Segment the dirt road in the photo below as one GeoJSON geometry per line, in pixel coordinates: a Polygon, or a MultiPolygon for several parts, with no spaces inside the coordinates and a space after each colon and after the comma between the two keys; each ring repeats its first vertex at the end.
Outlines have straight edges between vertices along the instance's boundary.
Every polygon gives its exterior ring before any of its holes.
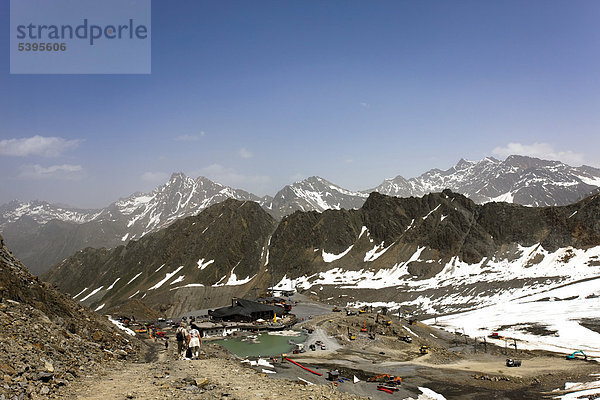
{"type": "MultiPolygon", "coordinates": [[[[321,328],[316,328],[307,338],[305,341],[307,347],[311,344],[313,344],[319,341],[326,347],[325,351],[332,352],[337,350],[342,347],[334,337],[328,336],[325,330],[321,328]]],[[[320,349],[316,351],[324,352],[320,349]]]]}

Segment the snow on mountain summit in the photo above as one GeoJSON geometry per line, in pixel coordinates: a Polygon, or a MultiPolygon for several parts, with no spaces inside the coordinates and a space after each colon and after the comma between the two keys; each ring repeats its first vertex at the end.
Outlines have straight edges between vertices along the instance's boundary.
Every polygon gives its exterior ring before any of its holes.
{"type": "Polygon", "coordinates": [[[297,210],[306,211],[312,210],[321,212],[328,209],[351,209],[360,208],[368,196],[366,193],[350,191],[332,183],[320,177],[313,176],[286,186],[276,194],[267,208],[271,210],[279,216],[282,216],[290,214],[297,210]]]}
{"type": "Polygon", "coordinates": [[[469,161],[462,159],[453,167],[445,171],[433,169],[415,178],[407,179],[400,176],[387,180],[372,190],[384,194],[401,197],[420,196],[433,192],[439,192],[447,188],[465,195],[478,203],[484,203],[492,201],[505,201],[531,206],[545,206],[570,204],[590,194],[596,187],[600,186],[600,169],[586,166],[572,167],[558,161],[550,161],[524,156],[512,155],[501,161],[489,156],[479,161],[469,161]]]}
{"type": "Polygon", "coordinates": [[[194,179],[182,173],[174,173],[166,183],[156,188],[150,193],[135,194],[129,197],[118,201],[113,204],[114,208],[123,216],[127,216],[127,227],[130,234],[129,239],[139,238],[150,232],[158,230],[183,217],[194,215],[212,205],[230,198],[255,201],[260,200],[257,196],[239,189],[234,189],[212,181],[202,176],[194,179]]]}
{"type": "Polygon", "coordinates": [[[114,247],[163,228],[181,218],[197,214],[212,205],[230,198],[246,201],[256,201],[272,216],[280,218],[298,211],[318,211],[360,208],[372,191],[392,196],[403,197],[419,196],[448,189],[465,195],[477,203],[508,202],[531,206],[567,205],[577,201],[600,187],[600,170],[589,166],[573,167],[560,162],[513,155],[501,161],[489,156],[479,161],[461,160],[448,170],[433,169],[415,178],[406,179],[401,176],[385,180],[376,188],[362,192],[348,190],[318,176],[312,176],[284,187],[272,197],[268,196],[261,198],[243,190],[231,188],[203,177],[191,178],[182,173],[174,173],[167,182],[148,193],[135,193],[99,210],[83,210],[41,202],[24,202],[14,201],[0,206],[0,230],[15,253],[35,272],[40,272],[84,247],[114,247]]]}

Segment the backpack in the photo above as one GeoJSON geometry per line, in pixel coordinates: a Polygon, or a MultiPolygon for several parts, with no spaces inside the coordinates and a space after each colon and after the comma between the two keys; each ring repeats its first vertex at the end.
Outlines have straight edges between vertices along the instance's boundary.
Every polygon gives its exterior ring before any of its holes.
{"type": "Polygon", "coordinates": [[[178,328],[176,332],[176,340],[179,341],[184,341],[184,335],[183,330],[182,328],[178,328]]]}

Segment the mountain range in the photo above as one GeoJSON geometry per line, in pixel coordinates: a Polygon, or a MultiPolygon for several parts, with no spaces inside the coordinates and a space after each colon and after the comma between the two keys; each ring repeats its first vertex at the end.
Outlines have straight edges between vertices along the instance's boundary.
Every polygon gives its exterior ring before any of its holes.
{"type": "MultiPolygon", "coordinates": [[[[354,307],[370,304],[425,317],[458,313],[511,303],[510,314],[529,306],[525,319],[516,324],[516,334],[548,330],[547,340],[553,345],[580,346],[568,333],[578,328],[577,340],[600,336],[587,328],[598,306],[600,267],[600,193],[566,206],[529,207],[501,202],[490,202],[480,205],[460,194],[446,190],[421,197],[399,198],[372,192],[360,209],[295,212],[277,221],[256,202],[231,199],[214,205],[197,215],[178,220],[168,227],[112,249],[83,249],[54,267],[42,277],[94,310],[109,310],[133,299],[173,316],[192,310],[221,306],[232,297],[256,297],[272,285],[281,290],[295,289],[324,302],[354,307]],[[548,313],[559,307],[570,310],[554,314],[550,320],[548,313]]],[[[499,321],[512,317],[505,310],[499,321]]]]}
{"type": "Polygon", "coordinates": [[[194,215],[228,198],[258,202],[275,220],[299,211],[317,211],[361,208],[371,192],[403,197],[418,196],[433,192],[439,192],[447,188],[463,194],[479,203],[502,201],[531,206],[567,205],[584,197],[600,187],[600,170],[588,166],[572,167],[557,161],[549,161],[521,156],[510,156],[502,161],[489,157],[477,162],[461,160],[453,167],[445,171],[433,169],[416,178],[406,179],[400,176],[384,180],[378,187],[363,191],[350,191],[319,177],[311,177],[284,187],[273,197],[268,196],[260,197],[242,190],[231,188],[202,177],[193,179],[181,173],[173,174],[169,181],[148,193],[137,193],[117,201],[102,209],[86,210],[55,205],[40,201],[26,202],[14,201],[0,206],[0,230],[16,255],[36,273],[43,273],[52,265],[86,247],[114,247],[166,227],[181,218],[194,215]]]}

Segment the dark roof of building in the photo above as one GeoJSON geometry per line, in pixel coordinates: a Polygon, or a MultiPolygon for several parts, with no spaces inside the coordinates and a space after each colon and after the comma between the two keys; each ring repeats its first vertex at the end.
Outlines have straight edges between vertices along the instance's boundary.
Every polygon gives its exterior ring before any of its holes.
{"type": "Polygon", "coordinates": [[[217,309],[213,311],[212,316],[216,318],[222,318],[230,316],[239,315],[251,317],[252,313],[272,312],[276,314],[283,314],[284,310],[282,307],[276,306],[267,305],[252,301],[243,299],[237,299],[236,306],[229,306],[217,309]]]}
{"type": "Polygon", "coordinates": [[[286,301],[282,298],[280,297],[266,297],[257,299],[259,302],[282,302],[286,301]]]}

